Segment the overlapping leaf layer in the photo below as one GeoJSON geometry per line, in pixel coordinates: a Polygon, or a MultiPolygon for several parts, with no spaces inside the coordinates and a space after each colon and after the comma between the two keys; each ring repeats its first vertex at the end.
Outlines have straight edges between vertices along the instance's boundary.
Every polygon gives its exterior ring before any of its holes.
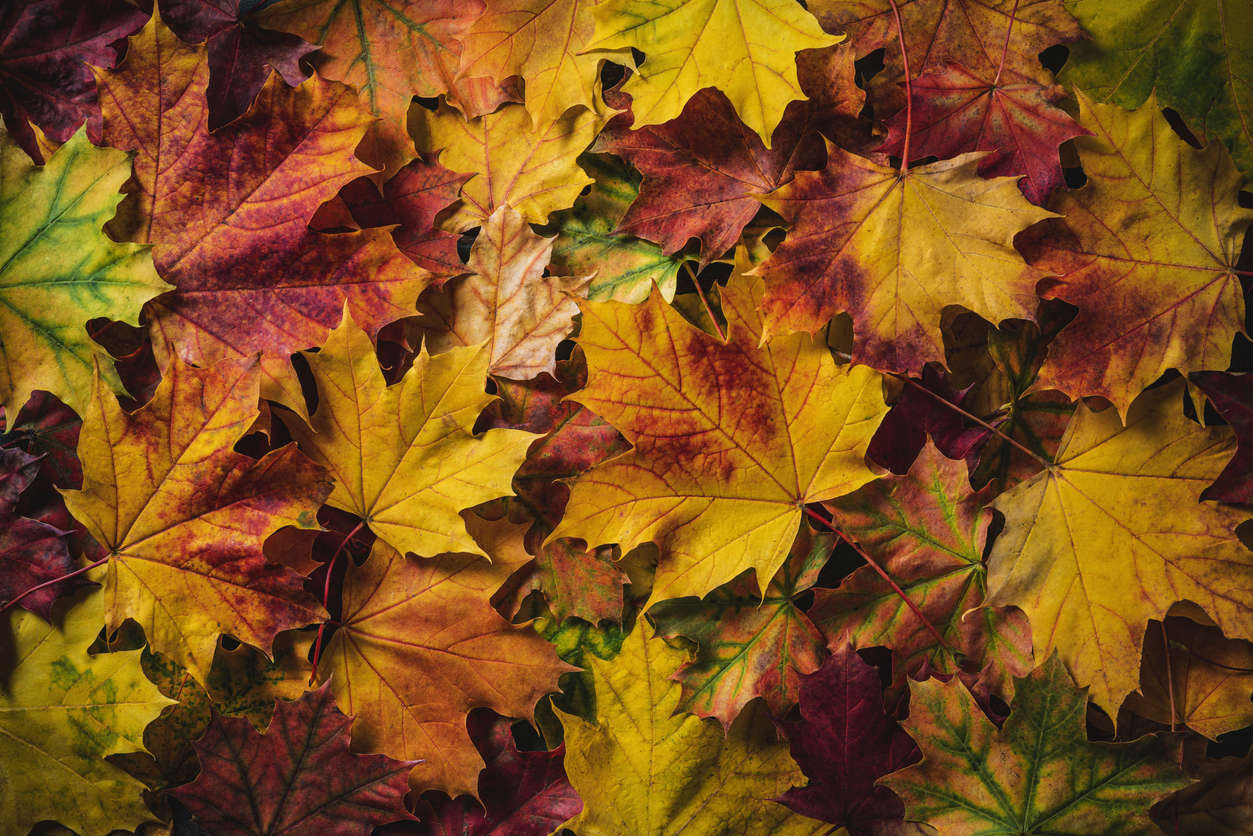
{"type": "Polygon", "coordinates": [[[19,0],[0,8],[0,778],[3,833],[564,836],[799,834],[1249,834],[1253,821],[1253,353],[1246,302],[1252,292],[1253,10],[1238,0],[19,0]]]}

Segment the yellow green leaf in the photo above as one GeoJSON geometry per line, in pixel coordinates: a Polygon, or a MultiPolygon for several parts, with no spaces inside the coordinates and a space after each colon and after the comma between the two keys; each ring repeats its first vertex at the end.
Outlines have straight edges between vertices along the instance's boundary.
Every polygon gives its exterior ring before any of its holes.
{"type": "Polygon", "coordinates": [[[319,352],[306,354],[318,389],[318,406],[308,423],[288,417],[287,425],[304,450],[332,473],[336,482],[327,504],[360,516],[378,537],[400,552],[430,557],[447,552],[485,554],[468,534],[459,512],[482,502],[512,493],[511,480],[536,435],[518,430],[492,429],[476,437],[472,431],[479,413],[494,399],[484,391],[491,350],[486,344],[454,349],[432,357],[423,349],[399,383],[387,386],[369,337],[347,315],[319,352]]]}
{"type": "MultiPolygon", "coordinates": [[[[5,130],[0,134],[0,313],[0,406],[14,416],[33,390],[46,389],[81,414],[92,388],[94,345],[85,328],[87,321],[101,316],[136,323],[143,303],[171,287],[157,276],[148,246],[114,243],[102,229],[113,216],[122,197],[119,190],[131,173],[130,156],[119,150],[95,148],[81,129],[41,166],[35,165],[5,130]]],[[[120,389],[109,365],[109,382],[120,389]]]]}
{"type": "Polygon", "coordinates": [[[742,713],[726,735],[716,721],[677,713],[682,688],[670,679],[686,659],[684,653],[671,649],[661,638],[648,638],[646,625],[638,623],[612,662],[585,655],[595,683],[597,712],[595,725],[563,711],[560,715],[565,730],[567,775],[584,802],[583,811],[565,825],[581,836],[657,835],[686,833],[713,836],[785,836],[827,833],[831,825],[792,812],[774,799],[805,780],[758,702],[742,713]]]}
{"type": "Polygon", "coordinates": [[[1019,606],[1030,619],[1036,659],[1046,659],[1056,650],[1081,686],[1090,686],[1093,701],[1114,717],[1125,696],[1138,687],[1137,673],[1146,622],[1162,618],[1173,604],[1184,599],[1201,606],[1229,638],[1253,639],[1253,554],[1240,543],[1234,530],[1247,516],[1228,506],[1198,500],[1201,493],[1225,466],[1236,446],[1228,427],[1205,428],[1183,416],[1182,404],[1183,380],[1178,381],[1145,393],[1131,406],[1125,427],[1114,408],[1095,412],[1081,402],[1065,433],[1052,466],[999,496],[992,506],[1005,515],[1005,528],[989,552],[988,606],[1019,606]]]}
{"type": "Polygon", "coordinates": [[[767,147],[789,101],[806,98],[797,78],[795,52],[830,46],[843,40],[825,33],[811,14],[795,0],[608,0],[595,8],[596,26],[593,47],[610,49],[635,48],[645,53],[645,60],[623,88],[631,96],[635,127],[666,122],[679,116],[687,100],[704,87],[716,87],[725,93],[746,125],[760,135],[767,147]]]}
{"type": "Polygon", "coordinates": [[[102,626],[102,593],[95,593],[69,610],[61,627],[51,625],[29,612],[15,609],[10,617],[11,638],[6,637],[6,682],[0,693],[0,816],[7,832],[24,834],[37,822],[51,818],[83,834],[106,833],[115,828],[129,828],[152,818],[141,798],[143,785],[103,758],[108,755],[143,750],[143,729],[171,703],[142,674],[138,650],[91,655],[86,652],[102,626]]]}

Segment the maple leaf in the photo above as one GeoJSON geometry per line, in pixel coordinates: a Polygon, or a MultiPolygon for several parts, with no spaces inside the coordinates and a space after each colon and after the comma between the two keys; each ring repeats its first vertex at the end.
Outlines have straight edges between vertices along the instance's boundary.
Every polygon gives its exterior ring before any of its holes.
{"type": "Polygon", "coordinates": [[[194,782],[172,790],[172,795],[185,804],[201,825],[216,834],[295,834],[316,832],[344,836],[363,832],[374,826],[410,817],[403,804],[411,763],[377,755],[354,755],[349,753],[351,719],[343,715],[335,705],[327,685],[292,702],[280,700],[275,703],[273,718],[264,734],[259,734],[247,719],[217,716],[195,745],[202,771],[194,782]]]}
{"type": "Polygon", "coordinates": [[[293,35],[262,29],[253,19],[257,4],[248,0],[165,0],[160,5],[160,14],[172,31],[186,42],[207,44],[210,78],[207,94],[210,115],[209,128],[215,130],[244,114],[273,70],[291,87],[300,84],[308,74],[301,66],[301,59],[318,48],[293,35]]]}
{"type": "Polygon", "coordinates": [[[452,228],[463,230],[480,224],[502,205],[511,205],[529,222],[543,224],[552,212],[570,207],[582,189],[592,181],[576,165],[576,158],[588,147],[600,126],[601,118],[590,110],[576,109],[554,119],[534,122],[523,105],[509,104],[494,112],[468,121],[445,103],[436,111],[415,109],[411,127],[418,150],[424,154],[440,153],[440,162],[453,171],[476,175],[462,188],[463,205],[446,220],[452,228]]]}
{"type": "Polygon", "coordinates": [[[1102,395],[1124,412],[1138,393],[1168,370],[1221,369],[1229,364],[1232,339],[1244,322],[1243,294],[1236,266],[1244,233],[1253,220],[1253,211],[1239,207],[1236,198],[1242,179],[1221,143],[1198,151],[1178,138],[1152,99],[1135,112],[1094,103],[1079,91],[1080,123],[1094,134],[1075,141],[1088,182],[1082,189],[1061,194],[1052,207],[1066,216],[1026,232],[1017,242],[1031,264],[1054,276],[1041,287],[1045,298],[1059,298],[1079,307],[1079,312],[1055,343],[1041,372],[1041,383],[1077,395],[1102,395]]]}
{"type": "MultiPolygon", "coordinates": [[[[12,416],[35,389],[50,392],[81,414],[91,385],[96,349],[84,324],[102,315],[136,322],[142,304],[169,287],[157,276],[147,247],[113,242],[102,231],[122,198],[118,191],[131,172],[126,153],[93,147],[81,129],[42,166],[34,165],[8,134],[0,135],[0,214],[5,232],[0,245],[0,328],[5,336],[0,347],[0,406],[12,416]]],[[[105,366],[108,383],[120,387],[111,366],[105,366]]]]}
{"type": "Polygon", "coordinates": [[[999,730],[981,713],[972,697],[955,681],[945,685],[934,679],[911,685],[910,717],[902,724],[923,750],[923,762],[880,781],[904,798],[907,818],[924,821],[946,832],[1064,833],[1147,833],[1147,805],[1154,799],[1186,783],[1156,737],[1120,744],[1089,743],[1084,730],[1086,702],[1059,660],[1053,656],[1030,676],[1017,680],[1011,714],[999,730]]]}
{"type": "Polygon", "coordinates": [[[469,797],[450,798],[443,793],[427,792],[417,804],[422,825],[406,831],[431,836],[547,836],[581,809],[582,803],[567,779],[563,767],[564,747],[551,751],[520,751],[514,741],[511,721],[477,709],[469,715],[467,726],[477,749],[488,765],[479,775],[478,795],[482,804],[469,797]]]}
{"type": "Polygon", "coordinates": [[[805,103],[792,104],[774,132],[769,150],[757,135],[741,122],[726,95],[715,88],[705,88],[689,98],[680,115],[664,124],[629,131],[612,123],[598,138],[593,151],[613,153],[629,162],[644,175],[641,190],[617,229],[658,243],[665,252],[679,252],[691,238],[699,238],[702,266],[730,250],[760,207],[758,196],[772,191],[791,179],[796,168],[818,168],[826,155],[821,140],[808,129],[805,103]]]}
{"type": "Polygon", "coordinates": [[[779,336],[759,349],[761,330],[756,310],[761,294],[760,281],[740,277],[722,293],[731,336],[725,343],[691,326],[654,291],[645,303],[586,302],[578,341],[589,361],[589,386],[571,397],[606,418],[635,446],[633,450],[578,477],[564,518],[550,538],[577,537],[591,545],[618,542],[625,553],[648,539],[660,544],[664,555],[653,589],[653,600],[705,594],[751,567],[763,588],[784,561],[798,530],[803,505],[848,493],[874,477],[864,461],[865,446],[885,412],[879,375],[864,366],[837,367],[826,349],[804,335],[779,336]]]}
{"type": "Polygon", "coordinates": [[[645,61],[622,89],[632,96],[636,127],[667,122],[680,115],[687,101],[702,88],[715,87],[724,92],[746,125],[768,145],[788,102],[805,97],[797,78],[795,54],[800,50],[827,47],[843,39],[825,34],[809,12],[790,0],[609,0],[595,6],[596,29],[592,47],[612,49],[635,48],[645,53],[645,61]]]}
{"type": "Polygon", "coordinates": [[[1212,773],[1158,802],[1150,810],[1151,819],[1172,836],[1240,836],[1253,828],[1253,808],[1250,792],[1253,787],[1253,755],[1242,758],[1223,758],[1215,764],[1212,773]]]}
{"type": "Polygon", "coordinates": [[[899,172],[829,145],[826,170],[800,173],[795,180],[762,200],[791,224],[787,238],[756,271],[768,277],[764,309],[767,332],[820,329],[832,315],[846,310],[853,318],[854,358],[877,368],[908,372],[944,355],[939,327],[942,308],[959,304],[994,323],[1011,318],[1031,319],[1036,306],[1035,283],[1044,273],[1027,266],[1011,245],[1015,233],[1052,214],[1026,201],[1012,178],[981,179],[975,172],[981,156],[973,153],[899,172]]]}
{"type": "Polygon", "coordinates": [[[71,608],[58,628],[27,612],[14,612],[7,622],[6,683],[0,694],[0,777],[5,789],[0,799],[0,813],[11,831],[25,833],[38,821],[53,819],[80,832],[100,833],[119,827],[131,827],[151,818],[139,795],[144,786],[104,760],[105,755],[143,748],[143,728],[171,703],[141,674],[138,651],[87,654],[87,648],[100,630],[102,594],[95,593],[71,608]]]}
{"type": "Polygon", "coordinates": [[[1033,84],[1051,86],[1052,75],[1040,62],[1037,55],[1049,46],[1072,43],[1083,37],[1083,30],[1059,0],[811,0],[810,9],[827,31],[845,32],[859,57],[885,46],[884,69],[869,82],[871,100],[880,119],[889,117],[905,105],[905,61],[897,39],[903,40],[911,80],[940,70],[946,64],[960,65],[979,78],[997,78],[1000,85],[1033,84]]]}
{"type": "Polygon", "coordinates": [[[76,563],[70,554],[67,543],[68,532],[43,522],[4,511],[0,513],[0,602],[7,604],[22,595],[17,604],[47,620],[52,618],[51,608],[57,598],[68,593],[83,583],[79,578],[54,583],[76,569],[76,563]],[[42,587],[30,594],[22,594],[38,586],[42,587]]]}
{"type": "Polygon", "coordinates": [[[113,67],[122,52],[113,45],[143,25],[148,15],[125,0],[101,0],[86,5],[68,0],[27,0],[21,3],[7,3],[0,13],[0,112],[11,137],[37,164],[44,161],[43,138],[32,129],[32,125],[56,143],[67,141],[85,121],[87,132],[93,142],[100,141],[101,123],[96,89],[89,66],[113,67]]]}
{"type": "Polygon", "coordinates": [[[535,435],[520,430],[494,429],[475,437],[472,432],[477,415],[493,398],[482,391],[491,351],[483,345],[454,349],[433,357],[423,350],[398,384],[387,386],[368,335],[347,315],[319,352],[306,354],[320,400],[309,423],[284,415],[286,426],[302,448],[336,478],[327,504],[360,517],[378,537],[401,552],[431,557],[448,551],[483,555],[458,515],[461,510],[510,493],[510,481],[535,435]]]}
{"type": "Polygon", "coordinates": [[[595,179],[588,192],[579,197],[572,208],[552,215],[552,229],[558,233],[552,255],[552,269],[568,275],[594,275],[587,292],[590,299],[642,302],[656,283],[666,301],[673,299],[682,258],[668,255],[653,243],[616,232],[638,193],[641,178],[627,166],[609,155],[585,154],[578,158],[578,165],[595,179]]]}
{"type": "Polygon", "coordinates": [[[982,561],[990,518],[983,510],[989,493],[971,491],[964,464],[943,457],[932,445],[927,446],[906,476],[880,479],[845,497],[825,503],[838,529],[865,549],[888,577],[869,566],[859,567],[834,590],[818,590],[810,617],[821,626],[834,652],[847,643],[858,649],[882,645],[894,650],[894,674],[921,679],[931,675],[952,675],[964,669],[974,672],[993,667],[1004,677],[1003,668],[1019,675],[1031,670],[1030,642],[1011,611],[970,612],[984,603],[987,569],[982,561]],[[1005,647],[1004,659],[985,654],[989,627],[1002,638],[991,641],[993,650],[1005,647]]]}
{"type": "Polygon", "coordinates": [[[458,70],[461,50],[460,38],[485,8],[484,0],[351,0],[331,4],[318,0],[281,0],[262,9],[255,19],[260,25],[294,34],[320,47],[325,58],[318,69],[329,78],[342,81],[356,89],[370,112],[382,118],[378,126],[388,160],[411,155],[411,147],[404,127],[413,96],[432,97],[449,91],[458,70]]]}
{"type": "Polygon", "coordinates": [[[1000,495],[992,505],[1006,517],[1005,527],[988,554],[988,605],[1017,604],[1030,619],[1036,658],[1046,658],[1056,649],[1077,680],[1090,684],[1093,701],[1113,716],[1125,695],[1137,687],[1134,659],[1139,659],[1146,621],[1163,617],[1174,602],[1187,599],[1203,608],[1229,638],[1253,638],[1245,589],[1253,589],[1253,557],[1235,536],[1234,529],[1246,516],[1233,509],[1198,499],[1231,454],[1231,434],[1224,428],[1204,428],[1184,417],[1180,408],[1182,380],[1144,393],[1130,409],[1125,427],[1114,409],[1095,412],[1080,403],[1063,438],[1053,466],[1000,495]]]}
{"type": "Polygon", "coordinates": [[[1253,642],[1227,639],[1215,626],[1198,624],[1187,617],[1171,616],[1162,621],[1149,621],[1145,633],[1139,692],[1132,693],[1124,703],[1124,707],[1142,716],[1175,727],[1179,722],[1211,739],[1253,723],[1253,642]]]}
{"type": "Polygon", "coordinates": [[[685,598],[662,601],[650,608],[649,616],[661,637],[685,637],[698,645],[694,659],[680,667],[674,676],[684,689],[677,709],[701,717],[716,717],[727,729],[749,701],[761,696],[774,716],[783,716],[796,701],[803,675],[815,672],[822,663],[824,637],[796,600],[815,583],[835,544],[831,535],[809,535],[803,528],[788,558],[761,595],[754,579],[745,573],[701,599],[685,598]]]}
{"type": "Polygon", "coordinates": [[[1027,199],[1041,205],[1064,180],[1058,149],[1064,141],[1088,133],[1066,113],[1054,106],[1066,96],[1062,88],[1029,82],[1003,84],[997,76],[983,77],[960,65],[948,65],[912,80],[912,108],[908,111],[900,111],[888,121],[889,132],[881,151],[900,157],[908,129],[912,160],[932,156],[943,159],[974,151],[989,152],[978,162],[977,173],[986,177],[1026,175],[1018,182],[1027,199]]]}
{"type": "Polygon", "coordinates": [[[1163,104],[1175,109],[1191,124],[1203,126],[1204,132],[1224,140],[1241,171],[1253,171],[1253,112],[1248,91],[1253,74],[1253,46],[1243,34],[1253,27],[1253,12],[1244,4],[1227,0],[1208,3],[1170,3],[1163,0],[1139,0],[1109,8],[1091,0],[1066,0],[1066,5],[1090,35],[1091,40],[1074,46],[1061,75],[1066,84],[1087,89],[1097,100],[1137,109],[1155,94],[1163,104]]]}
{"type": "Polygon", "coordinates": [[[658,638],[647,638],[644,625],[638,623],[612,662],[588,657],[597,691],[596,725],[572,715],[560,714],[566,737],[566,771],[584,803],[583,811],[564,825],[584,836],[607,836],[626,833],[653,834],[703,833],[720,834],[818,834],[829,828],[824,824],[798,815],[769,799],[800,779],[800,772],[788,756],[763,710],[746,710],[726,734],[714,723],[676,712],[680,688],[669,679],[685,658],[658,638]]]}
{"type": "Polygon", "coordinates": [[[326,475],[290,444],[256,461],[231,449],[258,417],[259,374],[255,363],[227,361],[202,370],[174,361],[150,402],[131,414],[124,411],[110,392],[97,383],[87,407],[77,450],[84,470],[83,489],[62,491],[67,508],[109,554],[105,582],[107,628],[114,631],[128,617],[142,625],[150,646],[187,668],[198,681],[204,682],[219,634],[227,633],[267,651],[277,632],[319,621],[323,611],[302,589],[302,577],[287,567],[270,563],[261,551],[264,539],[284,525],[313,527],[313,514],[330,489],[326,475]]]}
{"type": "Polygon", "coordinates": [[[792,756],[809,778],[809,784],[790,788],[779,800],[799,813],[849,828],[852,835],[880,832],[884,822],[901,819],[905,807],[891,791],[874,783],[877,779],[917,761],[920,755],[914,742],[884,710],[883,692],[876,669],[864,663],[853,649],[846,645],[832,654],[821,668],[799,679],[799,717],[788,717],[779,724],[789,740],[792,756]]]}
{"type": "Polygon", "coordinates": [[[472,275],[457,281],[450,291],[424,298],[423,327],[427,349],[439,353],[453,347],[486,343],[490,358],[487,371],[495,376],[524,380],[555,371],[556,347],[573,329],[573,319],[579,312],[575,298],[585,296],[589,277],[543,276],[553,248],[552,240],[535,235],[521,215],[510,206],[502,205],[485,221],[472,247],[467,267],[472,275]]]}
{"type": "Polygon", "coordinates": [[[525,106],[537,123],[553,122],[572,107],[598,110],[598,68],[606,53],[589,51],[595,25],[592,14],[598,0],[489,0],[484,14],[475,21],[463,38],[459,73],[463,76],[487,76],[501,83],[514,74],[525,79],[525,106]]]}
{"type": "Polygon", "coordinates": [[[1253,470],[1253,445],[1250,440],[1253,436],[1253,375],[1245,374],[1238,375],[1215,372],[1199,372],[1190,375],[1189,380],[1200,389],[1235,432],[1238,442],[1237,452],[1215,482],[1202,493],[1202,499],[1239,504],[1253,504],[1253,480],[1248,476],[1253,470]]]}
{"type": "Polygon", "coordinates": [[[508,716],[531,717],[537,699],[555,689],[559,675],[572,669],[558,659],[551,646],[529,628],[510,625],[489,605],[489,599],[518,564],[490,563],[472,555],[448,555],[419,561],[406,558],[379,540],[362,567],[350,566],[345,577],[339,627],[329,640],[317,669],[320,681],[330,680],[336,699],[357,718],[356,747],[366,751],[382,750],[409,759],[422,759],[409,776],[412,787],[474,794],[483,761],[467,733],[464,718],[472,707],[488,706],[508,716]]]}

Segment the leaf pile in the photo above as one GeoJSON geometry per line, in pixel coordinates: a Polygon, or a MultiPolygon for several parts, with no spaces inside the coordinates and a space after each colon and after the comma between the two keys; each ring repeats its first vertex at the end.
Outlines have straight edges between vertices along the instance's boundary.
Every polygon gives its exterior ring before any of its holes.
{"type": "Polygon", "coordinates": [[[1249,341],[1253,208],[1253,6],[1230,0],[102,0],[20,0],[0,8],[0,715],[0,819],[5,833],[627,835],[632,834],[1249,834],[1253,823],[1253,342],[1249,341]]]}

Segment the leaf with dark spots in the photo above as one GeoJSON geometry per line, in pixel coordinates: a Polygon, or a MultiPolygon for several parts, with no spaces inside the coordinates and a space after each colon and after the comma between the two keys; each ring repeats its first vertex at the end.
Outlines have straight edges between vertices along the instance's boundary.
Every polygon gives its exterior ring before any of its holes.
{"type": "Polygon", "coordinates": [[[1253,504],[1253,391],[1253,373],[1235,374],[1216,372],[1196,372],[1188,378],[1202,392],[1235,432],[1238,444],[1237,450],[1230,462],[1211,486],[1202,493],[1202,500],[1214,500],[1236,504],[1253,504]]]}
{"type": "Polygon", "coordinates": [[[114,232],[152,244],[157,270],[178,288],[149,307],[159,353],[168,340],[183,360],[202,364],[264,352],[274,359],[265,368],[276,380],[265,393],[303,411],[302,402],[282,393],[297,389],[285,361],[291,353],[320,344],[341,316],[346,302],[356,318],[373,332],[386,323],[409,314],[429,275],[402,255],[382,229],[327,236],[307,228],[319,205],[356,177],[372,170],[352,154],[370,121],[350,88],[315,77],[291,90],[275,75],[266,82],[248,115],[210,134],[205,128],[209,64],[205,49],[182,44],[156,19],[134,38],[121,70],[100,75],[107,141],[136,151],[135,191],[123,206],[114,232]],[[158,121],[132,118],[139,113],[160,113],[158,121]]]}
{"type": "Polygon", "coordinates": [[[152,401],[133,413],[123,411],[111,393],[98,383],[91,396],[77,450],[84,466],[83,489],[63,492],[68,509],[110,554],[105,577],[107,626],[112,630],[131,617],[142,626],[150,646],[187,668],[197,680],[204,683],[220,634],[227,633],[266,651],[279,631],[320,621],[322,609],[303,589],[303,578],[288,567],[269,563],[262,550],[265,539],[282,526],[314,527],[314,512],[331,490],[329,475],[289,444],[255,461],[231,449],[256,419],[260,380],[256,362],[225,362],[200,370],[172,361],[152,401]]]}
{"type": "Polygon", "coordinates": [[[36,390],[7,425],[0,444],[19,446],[29,454],[39,456],[39,468],[56,486],[71,488],[81,485],[82,471],[75,451],[82,422],[75,412],[50,393],[36,390]]]}
{"type": "Polygon", "coordinates": [[[903,818],[904,805],[889,788],[874,785],[877,779],[919,760],[920,755],[913,739],[885,712],[883,691],[877,670],[866,664],[850,646],[844,646],[833,653],[820,669],[800,678],[798,716],[789,716],[778,723],[790,743],[792,758],[800,765],[809,781],[804,787],[793,787],[778,799],[796,812],[848,828],[852,836],[880,833],[885,824],[903,818]]]}
{"type": "Polygon", "coordinates": [[[735,244],[744,227],[761,208],[757,198],[790,180],[796,168],[817,168],[826,156],[821,140],[807,126],[808,103],[790,103],[767,149],[756,132],[745,126],[725,94],[715,88],[706,88],[690,98],[679,116],[666,123],[627,131],[618,118],[603,131],[591,151],[612,153],[626,160],[644,175],[641,190],[617,229],[657,243],[669,254],[683,249],[690,238],[699,239],[701,266],[720,257],[735,244]]]}
{"type": "Polygon", "coordinates": [[[74,0],[23,0],[5,3],[0,12],[0,112],[11,136],[36,163],[45,162],[39,139],[31,129],[32,124],[56,143],[65,142],[85,120],[92,142],[101,140],[101,122],[95,83],[89,67],[112,67],[123,53],[116,44],[140,28],[149,16],[125,0],[95,0],[85,3],[74,0]]]}
{"type": "Polygon", "coordinates": [[[659,635],[672,639],[680,636],[697,644],[694,658],[680,667],[673,678],[684,686],[678,709],[702,717],[716,717],[727,729],[750,699],[763,698],[774,717],[782,716],[796,703],[803,676],[814,672],[823,662],[825,639],[798,602],[799,597],[815,583],[835,544],[831,534],[811,535],[803,528],[788,558],[761,596],[753,578],[747,572],[701,599],[683,598],[661,601],[648,611],[659,635]]]}
{"type": "Polygon", "coordinates": [[[887,122],[889,133],[881,150],[898,158],[903,151],[907,121],[911,130],[911,157],[917,160],[931,155],[943,159],[974,151],[988,152],[979,162],[977,172],[986,177],[1024,175],[1018,184],[1031,202],[1043,205],[1055,188],[1065,184],[1058,148],[1062,142],[1088,132],[1055,105],[1065,97],[1065,90],[1055,85],[1046,86],[1033,81],[1004,83],[996,76],[979,76],[962,65],[945,65],[912,80],[913,107],[910,120],[902,110],[887,122]]]}
{"type": "Polygon", "coordinates": [[[479,776],[478,801],[468,795],[451,798],[439,792],[423,793],[417,804],[418,823],[396,825],[385,830],[380,836],[515,836],[546,836],[581,810],[582,802],[567,779],[563,767],[563,746],[551,751],[520,751],[515,743],[510,720],[481,709],[470,713],[467,724],[471,738],[487,764],[479,776]]]}
{"type": "Polygon", "coordinates": [[[276,701],[273,718],[263,735],[245,718],[216,717],[195,745],[202,772],[195,781],[170,792],[195,814],[198,823],[221,836],[324,834],[328,836],[358,836],[373,826],[411,817],[403,805],[411,763],[379,755],[362,755],[349,753],[351,719],[340,712],[326,685],[292,702],[276,701]]]}
{"type": "Polygon", "coordinates": [[[241,116],[247,109],[273,70],[289,85],[296,86],[309,74],[301,67],[301,59],[318,48],[294,35],[264,29],[257,25],[253,16],[257,3],[246,0],[165,0],[159,5],[161,17],[182,40],[193,43],[206,43],[211,76],[207,94],[210,115],[209,128],[214,130],[241,116]]]}
{"type": "Polygon", "coordinates": [[[0,514],[7,514],[13,511],[21,495],[36,477],[40,467],[40,458],[31,455],[18,448],[5,447],[0,449],[0,514]]]}

